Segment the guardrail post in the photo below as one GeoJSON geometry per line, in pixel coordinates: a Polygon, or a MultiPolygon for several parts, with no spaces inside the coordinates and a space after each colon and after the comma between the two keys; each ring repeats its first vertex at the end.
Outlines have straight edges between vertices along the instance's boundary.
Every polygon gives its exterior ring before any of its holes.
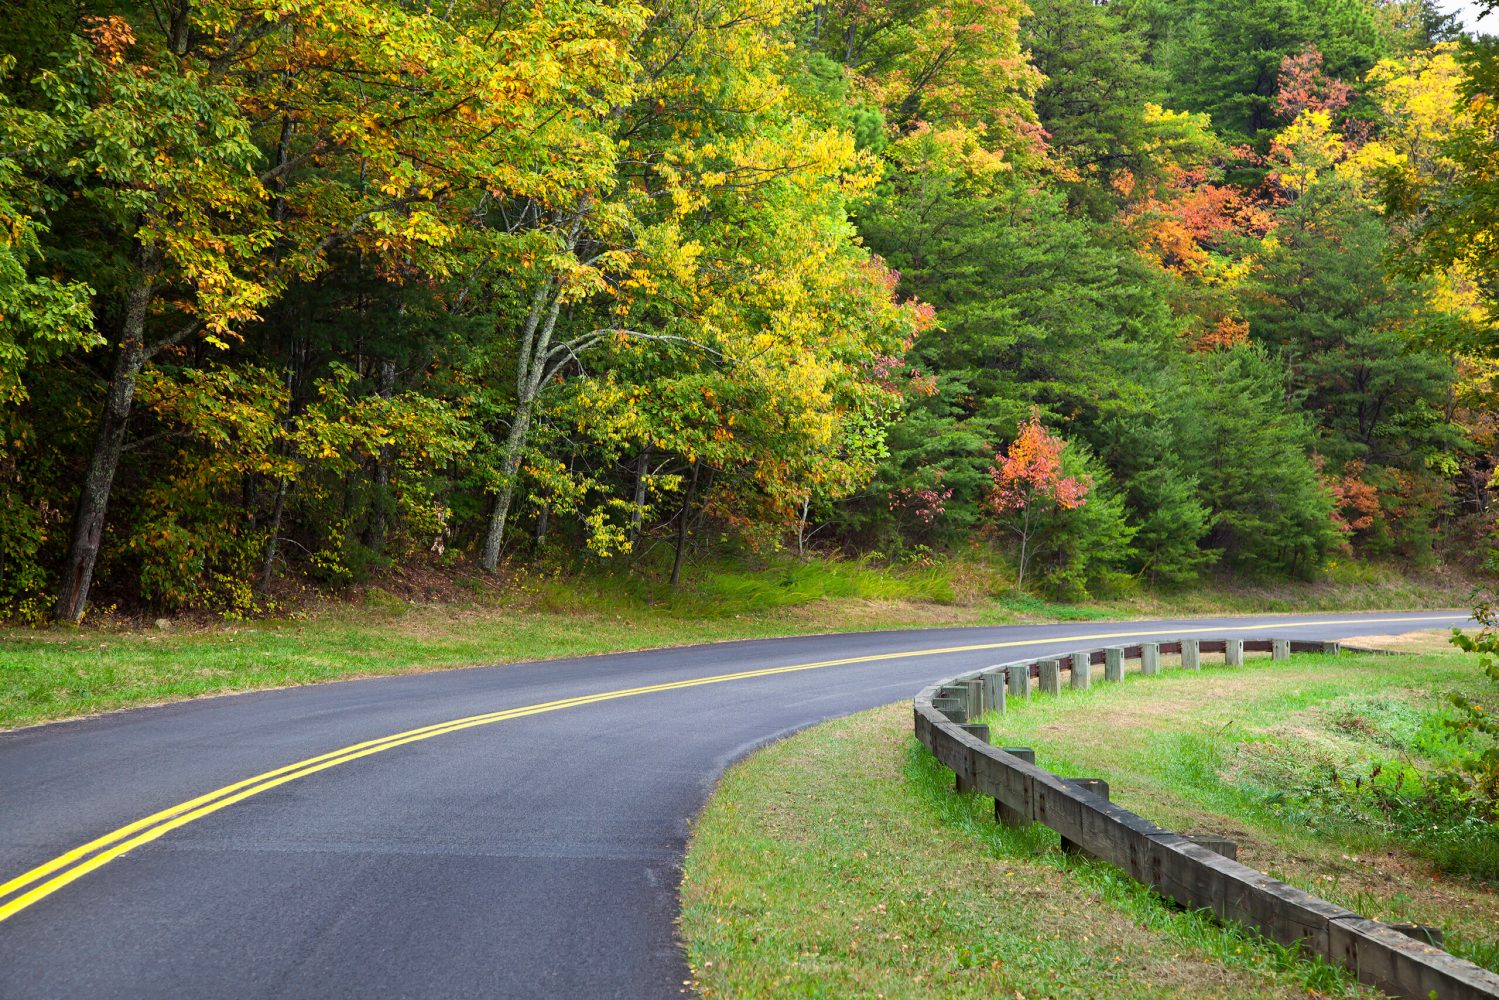
{"type": "Polygon", "coordinates": [[[1195,639],[1184,639],[1181,644],[1182,648],[1181,656],[1183,668],[1196,671],[1201,669],[1200,650],[1200,641],[1195,639]]]}
{"type": "Polygon", "coordinates": [[[1431,946],[1441,948],[1444,944],[1444,931],[1436,926],[1414,923],[1392,923],[1387,925],[1392,929],[1431,946]]]}
{"type": "Polygon", "coordinates": [[[1290,657],[1290,641],[1285,639],[1274,639],[1272,642],[1272,660],[1288,660],[1290,657]]]}
{"type": "Polygon", "coordinates": [[[1197,835],[1181,835],[1188,841],[1231,860],[1237,860],[1237,845],[1235,841],[1225,837],[1214,835],[1195,834],[1197,835]]]}
{"type": "Polygon", "coordinates": [[[985,694],[985,687],[982,678],[972,678],[966,682],[969,712],[970,718],[977,718],[982,716],[987,710],[985,694]]]}
{"type": "Polygon", "coordinates": [[[1322,642],[1322,652],[1327,655],[1339,655],[1341,651],[1341,643],[1333,641],[1322,642]]]}
{"type": "MultiPolygon", "coordinates": [[[[990,736],[989,726],[982,724],[962,724],[959,728],[983,742],[988,744],[990,736]]],[[[976,786],[971,780],[965,779],[961,773],[955,771],[955,790],[959,793],[967,793],[975,790],[976,786]]]]}
{"type": "Polygon", "coordinates": [[[1083,790],[1099,796],[1106,800],[1110,799],[1110,786],[1106,780],[1095,778],[1072,778],[1063,780],[1083,790]]]}
{"type": "Polygon", "coordinates": [[[1242,666],[1244,661],[1244,641],[1240,639],[1230,639],[1226,641],[1225,656],[1225,664],[1232,666],[1242,666]]]}
{"type": "Polygon", "coordinates": [[[1039,663],[1039,689],[1042,694],[1059,695],[1061,687],[1060,680],[1060,662],[1056,659],[1041,659],[1039,663]]]}
{"type": "Polygon", "coordinates": [[[1030,695],[1030,672],[1028,663],[1013,663],[1006,667],[1007,681],[1010,695],[1022,699],[1028,699],[1030,695]]]}
{"type": "Polygon", "coordinates": [[[1006,709],[1006,696],[1005,679],[1003,668],[991,668],[982,673],[985,701],[990,711],[1004,713],[1006,709]]]}
{"type": "MultiPolygon", "coordinates": [[[[1108,800],[1110,796],[1110,789],[1108,784],[1104,779],[1090,778],[1073,778],[1071,779],[1064,779],[1067,783],[1108,800]]],[[[1060,841],[1061,850],[1070,854],[1079,854],[1083,853],[1080,847],[1063,836],[1060,841]]]]}
{"type": "Polygon", "coordinates": [[[1143,675],[1150,676],[1157,675],[1160,671],[1160,644],[1155,642],[1141,643],[1141,671],[1143,675]]]}
{"type": "Polygon", "coordinates": [[[967,722],[967,711],[963,700],[956,697],[938,695],[932,699],[932,707],[955,723],[963,724],[967,722]]]}
{"type": "Polygon", "coordinates": [[[1122,647],[1107,647],[1105,651],[1105,681],[1122,681],[1124,672],[1124,651],[1122,647]]]}
{"type": "MultiPolygon", "coordinates": [[[[995,799],[995,817],[997,822],[1004,826],[1017,827],[1029,825],[1030,820],[1022,811],[1011,808],[1003,804],[1000,800],[995,799]]],[[[1033,749],[1025,747],[1001,747],[1002,751],[1030,764],[1035,765],[1035,754],[1033,749]]]]}
{"type": "Polygon", "coordinates": [[[1090,687],[1091,679],[1091,653],[1081,652],[1072,654],[1071,661],[1070,684],[1073,689],[1086,689],[1090,687]]]}

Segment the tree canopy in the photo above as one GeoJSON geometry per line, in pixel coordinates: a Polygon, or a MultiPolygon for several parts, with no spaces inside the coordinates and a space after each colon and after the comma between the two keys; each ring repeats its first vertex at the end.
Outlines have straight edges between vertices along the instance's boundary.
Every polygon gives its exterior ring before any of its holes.
{"type": "Polygon", "coordinates": [[[93,602],[248,613],[299,582],[338,586],[404,564],[613,563],[676,580],[696,553],[818,544],[903,558],[976,545],[1014,564],[1022,584],[1070,597],[1145,581],[1177,586],[1206,571],[1312,576],[1338,551],[1427,562],[1482,559],[1493,545],[1499,160],[1499,46],[1463,36],[1430,0],[1054,0],[936,3],[920,0],[553,0],[524,7],[467,0],[434,6],[378,0],[22,1],[0,37],[0,613],[79,620],[93,602]],[[1054,503],[1015,506],[1006,462],[1041,448],[1054,503]],[[1087,483],[1086,500],[1062,502],[1056,483],[1087,483]]]}

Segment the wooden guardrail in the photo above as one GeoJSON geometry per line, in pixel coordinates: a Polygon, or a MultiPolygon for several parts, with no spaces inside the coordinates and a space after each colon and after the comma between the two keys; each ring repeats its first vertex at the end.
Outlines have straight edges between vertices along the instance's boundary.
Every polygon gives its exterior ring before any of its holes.
{"type": "Polygon", "coordinates": [[[1186,640],[1084,650],[994,666],[932,685],[914,698],[915,735],[956,777],[956,787],[995,798],[996,820],[1013,826],[1041,822],[1061,835],[1063,847],[1113,864],[1183,906],[1210,909],[1219,919],[1245,924],[1283,945],[1295,946],[1351,969],[1361,981],[1396,996],[1440,1000],[1499,997],[1499,977],[1426,941],[1313,896],[1236,861],[1232,843],[1178,835],[1108,801],[1107,785],[1093,779],[1066,779],[1036,766],[1029,749],[990,746],[987,727],[967,724],[987,711],[1003,711],[1007,699],[1030,697],[1033,677],[1040,691],[1058,692],[1063,671],[1075,689],[1090,686],[1096,665],[1104,666],[1103,681],[1122,680],[1126,660],[1138,660],[1143,674],[1159,673],[1162,655],[1179,654],[1186,669],[1200,669],[1202,653],[1221,653],[1228,664],[1242,664],[1245,651],[1269,651],[1275,659],[1287,659],[1294,652],[1338,652],[1339,644],[1290,640],[1186,640]]]}

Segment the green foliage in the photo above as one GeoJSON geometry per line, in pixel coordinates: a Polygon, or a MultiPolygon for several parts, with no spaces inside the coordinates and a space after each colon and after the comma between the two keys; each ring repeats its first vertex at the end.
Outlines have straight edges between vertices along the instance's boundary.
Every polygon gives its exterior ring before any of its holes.
{"type": "MultiPolygon", "coordinates": [[[[87,301],[94,291],[82,281],[61,281],[31,272],[42,256],[40,238],[46,230],[8,197],[22,182],[14,160],[0,159],[0,408],[22,403],[26,394],[22,377],[27,367],[44,364],[73,351],[84,350],[101,343],[87,301]]],[[[38,138],[27,130],[6,127],[9,109],[0,95],[0,143],[27,143],[38,138]]],[[[0,72],[5,64],[0,58],[0,72]]]]}
{"type": "MultiPolygon", "coordinates": [[[[1463,753],[1450,767],[1445,775],[1445,790],[1452,800],[1463,805],[1480,820],[1491,826],[1499,819],[1499,721],[1495,717],[1492,704],[1487,708],[1482,702],[1461,693],[1455,693],[1450,697],[1461,715],[1451,723],[1452,730],[1463,743],[1463,753]]],[[[1490,599],[1483,599],[1475,606],[1473,615],[1481,627],[1477,635],[1470,635],[1455,629],[1451,640],[1454,646],[1477,657],[1477,666],[1491,685],[1499,685],[1499,612],[1490,599]]]]}
{"type": "Polygon", "coordinates": [[[1164,33],[1158,44],[1156,58],[1168,70],[1168,104],[1210,114],[1215,127],[1230,140],[1253,139],[1276,121],[1274,99],[1281,60],[1313,44],[1326,56],[1328,72],[1339,79],[1355,80],[1382,55],[1379,31],[1366,5],[1357,0],[1185,0],[1155,8],[1164,33]]]}
{"type": "Polygon", "coordinates": [[[1456,73],[1446,49],[1360,77],[1384,51],[1402,53],[1445,30],[1425,0],[1156,0],[833,4],[567,0],[537,10],[465,0],[429,9],[379,0],[204,2],[175,7],[23,0],[24,16],[0,27],[0,614],[81,616],[91,584],[105,602],[243,613],[268,601],[287,576],[343,585],[410,563],[617,563],[652,577],[728,551],[825,547],[904,558],[1000,544],[982,529],[993,458],[1032,411],[1075,443],[1067,460],[1102,486],[1095,500],[1047,526],[1040,588],[1060,596],[1189,583],[1222,559],[1238,572],[1313,577],[1336,546],[1434,564],[1492,529],[1493,434],[1482,404],[1494,353],[1483,239],[1494,64],[1481,42],[1465,48],[1466,110],[1450,123],[1433,103],[1456,73]],[[1275,102],[1282,61],[1316,45],[1326,71],[1360,92],[1344,116],[1288,121],[1275,102]],[[1406,276],[1381,275],[1395,246],[1408,247],[1406,276]]]}
{"type": "Polygon", "coordinates": [[[1065,476],[1083,479],[1092,484],[1085,501],[1078,507],[1059,510],[1043,524],[1035,543],[1035,562],[1040,589],[1054,599],[1076,602],[1085,601],[1094,591],[1103,596],[1117,596],[1129,586],[1117,574],[1130,561],[1131,543],[1138,530],[1127,522],[1124,502],[1104,465],[1081,445],[1070,444],[1062,451],[1062,471],[1065,476]]]}
{"type": "Polygon", "coordinates": [[[1049,144],[1064,159],[1072,174],[1065,182],[1073,201],[1097,216],[1106,216],[1114,207],[1118,197],[1113,185],[1119,180],[1153,173],[1164,137],[1145,112],[1146,105],[1155,99],[1160,83],[1156,72],[1145,60],[1145,42],[1138,25],[1112,4],[1102,5],[1086,0],[1035,0],[1024,24],[1025,38],[1035,65],[1046,78],[1034,101],[1037,116],[1049,135],[1049,144]]]}
{"type": "MultiPolygon", "coordinates": [[[[1177,586],[1192,582],[1200,572],[1214,564],[1222,553],[1202,546],[1212,524],[1212,511],[1199,497],[1200,479],[1189,471],[1175,436],[1175,429],[1166,413],[1141,410],[1109,414],[1095,434],[1096,446],[1122,479],[1127,516],[1134,529],[1128,563],[1130,570],[1154,583],[1177,586]]],[[[1171,399],[1181,387],[1168,378],[1145,381],[1165,399],[1171,399]]]]}
{"type": "Polygon", "coordinates": [[[1245,346],[1187,358],[1182,369],[1182,395],[1172,402],[1172,420],[1181,463],[1197,477],[1200,502],[1214,514],[1207,540],[1231,561],[1249,572],[1278,571],[1304,577],[1315,572],[1337,541],[1331,518],[1331,498],[1320,482],[1310,459],[1311,431],[1304,418],[1287,406],[1283,370],[1263,348],[1245,346]]]}
{"type": "Polygon", "coordinates": [[[449,517],[440,470],[467,451],[470,431],[458,412],[434,397],[409,391],[386,398],[364,392],[354,371],[337,366],[313,387],[317,397],[289,419],[286,380],[265,369],[243,366],[147,372],[141,386],[142,403],[163,427],[175,428],[165,474],[144,494],[129,545],[139,564],[141,594],[158,606],[245,612],[257,603],[250,584],[260,574],[271,533],[284,529],[274,518],[278,502],[306,527],[298,533],[297,550],[320,577],[343,584],[359,578],[380,558],[408,557],[442,545],[449,517]],[[377,460],[387,467],[380,483],[362,483],[359,473],[377,460]],[[378,548],[364,529],[376,518],[383,522],[378,548]]]}
{"type": "Polygon", "coordinates": [[[1451,358],[1419,344],[1442,339],[1438,331],[1453,320],[1428,308],[1431,289],[1419,283],[1381,274],[1391,245],[1384,224],[1349,182],[1336,174],[1330,161],[1317,162],[1313,154],[1291,149],[1284,154],[1313,179],[1278,211],[1275,243],[1260,260],[1247,289],[1246,317],[1256,340],[1277,350],[1288,366],[1292,399],[1314,417],[1320,430],[1318,450],[1339,467],[1352,460],[1419,471],[1460,447],[1458,433],[1445,412],[1456,375],[1451,358]]]}
{"type": "Polygon", "coordinates": [[[905,288],[936,307],[944,328],[941,334],[919,339],[910,361],[919,372],[936,375],[931,395],[916,395],[890,436],[891,456],[878,481],[887,491],[943,469],[942,487],[954,491],[941,520],[901,527],[946,542],[971,530],[977,521],[994,449],[1009,439],[1017,422],[1038,402],[1051,414],[1093,409],[1136,394],[1128,383],[1130,369],[1163,349],[1173,324],[1157,286],[1132,255],[1093,236],[1084,221],[1067,217],[1060,197],[1023,191],[989,191],[982,175],[966,175],[933,135],[908,142],[902,171],[861,212],[861,227],[873,246],[901,273],[905,288]]]}

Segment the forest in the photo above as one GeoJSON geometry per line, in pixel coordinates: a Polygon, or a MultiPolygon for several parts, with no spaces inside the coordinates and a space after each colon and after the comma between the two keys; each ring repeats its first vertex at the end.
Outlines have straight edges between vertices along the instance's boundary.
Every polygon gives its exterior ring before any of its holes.
{"type": "Polygon", "coordinates": [[[1429,0],[18,0],[0,25],[0,619],[78,621],[97,603],[245,614],[300,582],[336,589],[402,564],[505,570],[545,562],[622,567],[674,583],[702,552],[840,552],[904,561],[981,548],[1006,561],[1017,585],[1071,601],[1132,586],[1180,587],[1211,571],[1306,579],[1340,557],[1494,569],[1499,345],[1499,40],[1467,36],[1429,0]]]}

